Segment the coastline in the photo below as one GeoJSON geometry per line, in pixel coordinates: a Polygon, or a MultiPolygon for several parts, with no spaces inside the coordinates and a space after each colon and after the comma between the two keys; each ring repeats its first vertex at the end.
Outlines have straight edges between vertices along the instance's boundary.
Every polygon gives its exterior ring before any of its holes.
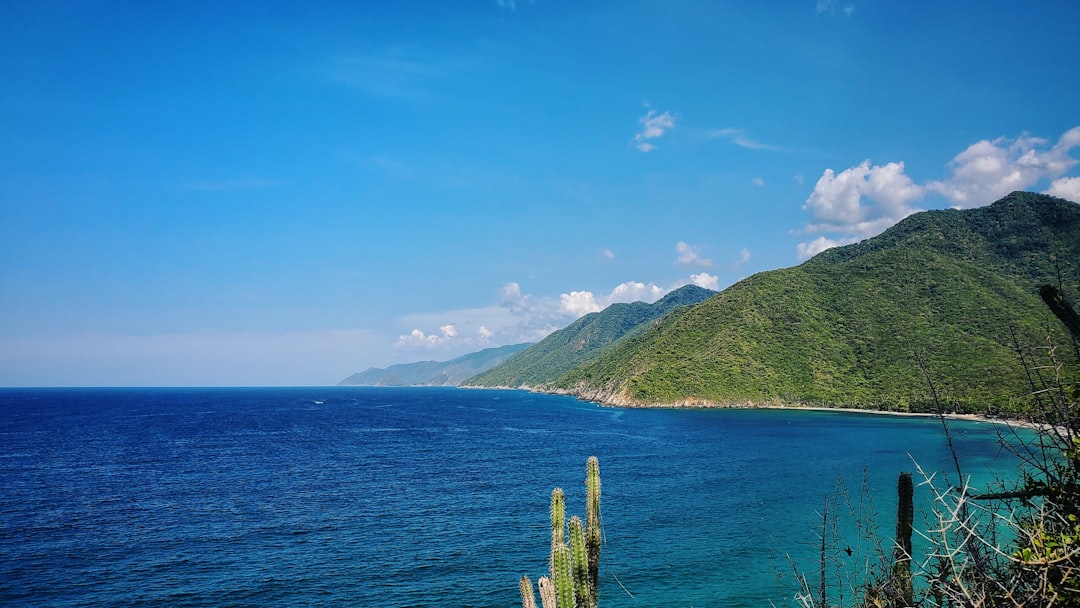
{"type": "Polygon", "coordinates": [[[914,412],[843,407],[836,407],[776,403],[762,403],[722,404],[703,400],[689,399],[680,402],[647,404],[628,402],[619,402],[587,397],[568,390],[546,390],[541,388],[526,386],[473,386],[460,385],[456,388],[479,390],[516,390],[544,394],[568,396],[603,407],[622,408],[663,409],[757,409],[851,413],[905,417],[936,418],[981,423],[987,423],[1034,430],[1038,431],[1046,426],[1025,419],[990,416],[985,414],[914,412]]]}
{"type": "Polygon", "coordinates": [[[990,416],[983,414],[916,412],[908,412],[847,407],[835,407],[774,403],[721,404],[704,400],[689,399],[681,402],[648,404],[616,402],[586,397],[568,390],[545,390],[541,388],[525,386],[513,387],[507,386],[491,387],[475,386],[458,386],[467,389],[521,390],[536,393],[569,396],[604,407],[659,409],[755,409],[796,410],[826,412],[857,413],[888,416],[934,418],[1003,425],[1038,430],[1044,426],[1026,419],[990,416]]]}
{"type": "Polygon", "coordinates": [[[979,414],[947,413],[942,414],[926,412],[906,412],[840,407],[769,405],[753,406],[762,409],[798,410],[817,411],[830,411],[906,417],[937,418],[941,417],[950,420],[959,420],[971,422],[981,422],[1036,429],[1040,427],[1036,424],[1025,420],[995,417],[979,414]]]}

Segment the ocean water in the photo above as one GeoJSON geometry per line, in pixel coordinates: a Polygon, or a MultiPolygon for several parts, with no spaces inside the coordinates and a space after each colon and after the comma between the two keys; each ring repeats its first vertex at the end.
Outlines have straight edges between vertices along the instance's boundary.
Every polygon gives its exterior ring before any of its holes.
{"type": "MultiPolygon", "coordinates": [[[[545,574],[549,539],[547,511],[551,487],[565,488],[568,514],[584,515],[584,463],[589,454],[600,457],[604,535],[600,590],[602,606],[783,606],[795,591],[785,555],[812,565],[819,510],[842,476],[856,488],[866,475],[885,531],[893,526],[895,475],[913,469],[912,458],[929,470],[952,468],[940,423],[935,420],[826,412],[759,410],[652,410],[604,408],[570,398],[515,391],[338,387],[267,389],[0,389],[0,606],[520,606],[517,578],[545,574]]],[[[954,422],[958,453],[977,484],[1015,469],[1015,461],[999,448],[994,424],[954,422]]]]}

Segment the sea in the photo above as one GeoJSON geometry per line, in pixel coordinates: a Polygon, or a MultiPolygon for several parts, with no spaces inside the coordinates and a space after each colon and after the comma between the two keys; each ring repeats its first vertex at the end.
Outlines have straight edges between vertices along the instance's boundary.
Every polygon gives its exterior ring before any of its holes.
{"type": "MultiPolygon", "coordinates": [[[[0,606],[207,606],[520,607],[519,578],[545,575],[550,538],[548,510],[552,487],[566,491],[567,514],[584,516],[584,462],[593,454],[601,461],[603,541],[600,571],[600,606],[786,606],[798,590],[792,567],[814,572],[827,504],[868,503],[886,537],[895,525],[897,475],[918,468],[942,478],[956,471],[941,421],[929,418],[792,410],[629,409],[605,407],[567,397],[518,391],[423,388],[328,387],[324,388],[0,389],[0,606]]],[[[964,474],[976,486],[1016,475],[1017,460],[999,442],[1002,426],[955,420],[948,427],[964,474]]],[[[929,489],[916,474],[917,526],[928,517],[929,489]]]]}

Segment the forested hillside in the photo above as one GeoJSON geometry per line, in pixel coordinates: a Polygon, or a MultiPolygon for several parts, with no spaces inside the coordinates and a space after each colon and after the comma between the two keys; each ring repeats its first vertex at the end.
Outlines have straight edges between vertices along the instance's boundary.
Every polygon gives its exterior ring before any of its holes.
{"type": "Polygon", "coordinates": [[[1071,343],[1038,295],[1041,284],[1053,284],[1069,298],[1080,296],[1080,205],[1044,195],[1016,192],[985,208],[915,213],[872,240],[826,251],[799,266],[760,273],[737,283],[704,303],[675,311],[644,332],[620,342],[595,360],[570,370],[544,387],[611,404],[738,404],[793,403],[916,411],[930,407],[930,382],[950,408],[971,412],[1012,408],[1030,388],[1018,359],[1017,347],[1071,343]]]}

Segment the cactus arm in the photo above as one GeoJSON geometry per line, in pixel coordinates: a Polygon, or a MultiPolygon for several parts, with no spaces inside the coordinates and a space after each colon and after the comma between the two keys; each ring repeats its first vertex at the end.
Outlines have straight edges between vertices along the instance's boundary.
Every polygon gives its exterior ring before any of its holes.
{"type": "Polygon", "coordinates": [[[531,582],[528,577],[523,575],[520,580],[519,586],[522,597],[522,608],[537,608],[536,604],[534,591],[531,582]]]}
{"type": "Polygon", "coordinates": [[[586,483],[587,488],[586,505],[586,520],[585,539],[587,555],[590,599],[589,608],[597,608],[598,602],[598,579],[601,544],[602,539],[600,517],[600,477],[598,460],[597,456],[592,456],[587,460],[586,483]]]}
{"type": "Polygon", "coordinates": [[[554,586],[558,608],[574,608],[574,593],[570,551],[568,545],[564,542],[552,548],[551,562],[552,566],[552,581],[554,586]]]}
{"type": "Polygon", "coordinates": [[[565,542],[565,496],[562,488],[555,488],[552,492],[550,511],[551,531],[552,547],[559,543],[565,542]]]}
{"type": "Polygon", "coordinates": [[[575,608],[591,608],[588,564],[588,559],[581,519],[574,515],[569,521],[569,543],[575,608]]]}
{"type": "Polygon", "coordinates": [[[565,541],[565,496],[562,488],[555,488],[552,492],[550,512],[551,524],[551,544],[549,568],[550,572],[550,580],[554,587],[558,608],[573,608],[573,592],[569,549],[565,541]]]}
{"type": "Polygon", "coordinates": [[[913,510],[913,485],[911,473],[901,472],[898,479],[898,502],[896,536],[894,556],[893,576],[895,580],[897,600],[900,604],[908,606],[913,604],[914,592],[911,568],[912,554],[913,510]]]}
{"type": "Polygon", "coordinates": [[[538,580],[539,593],[541,598],[542,608],[557,608],[556,603],[556,597],[554,585],[548,577],[540,577],[538,580]]]}

